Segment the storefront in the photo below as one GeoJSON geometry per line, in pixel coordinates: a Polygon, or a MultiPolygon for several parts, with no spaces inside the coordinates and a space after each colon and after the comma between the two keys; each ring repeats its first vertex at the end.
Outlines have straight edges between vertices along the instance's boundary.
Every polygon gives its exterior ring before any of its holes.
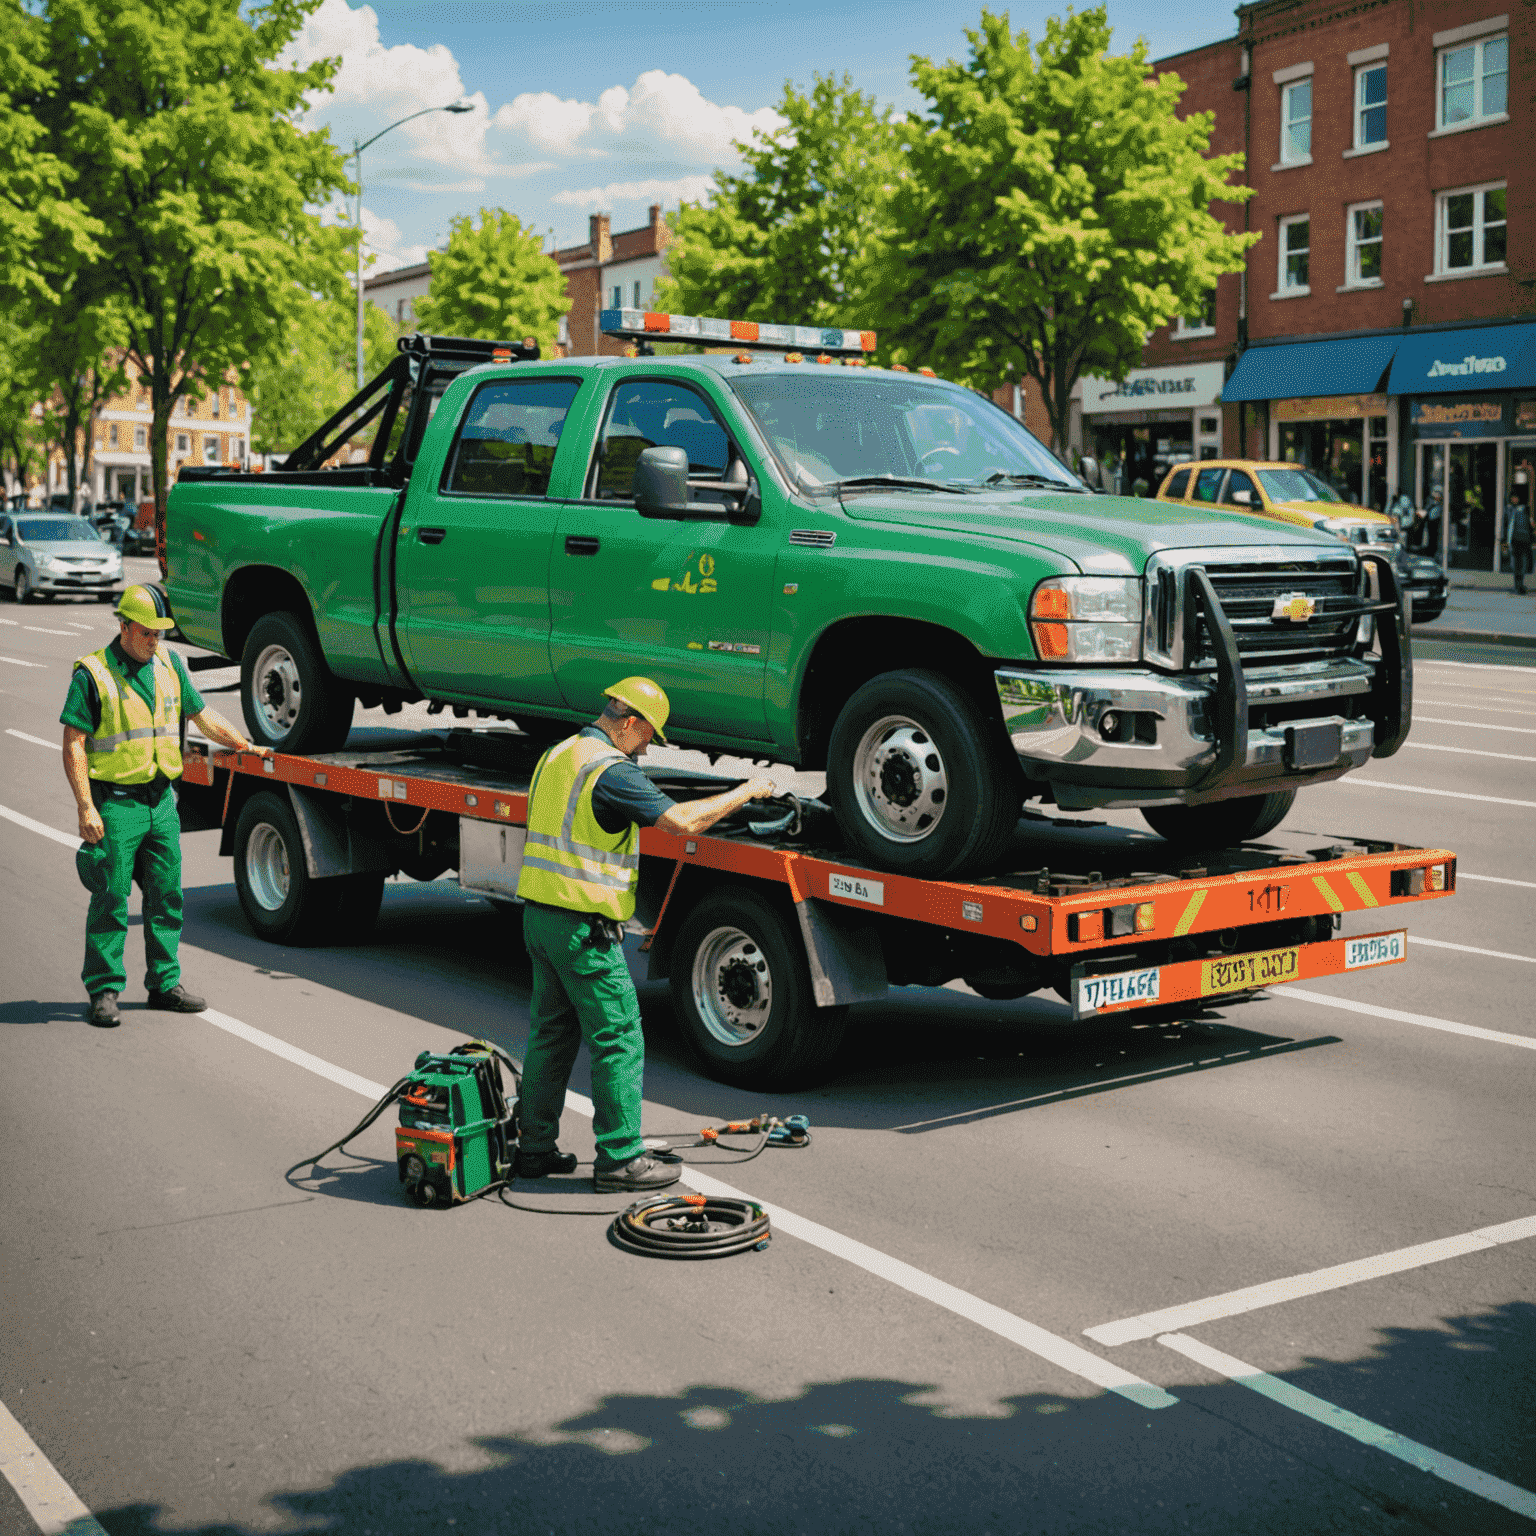
{"type": "Polygon", "coordinates": [[[1395,422],[1385,394],[1281,399],[1271,405],[1269,458],[1307,466],[1331,484],[1352,504],[1382,511],[1389,497],[1389,469],[1396,461],[1395,422]]]}
{"type": "Polygon", "coordinates": [[[1153,495],[1172,464],[1198,458],[1218,458],[1221,448],[1221,396],[1224,368],[1220,361],[1136,370],[1120,383],[1087,374],[1079,380],[1084,453],[1102,465],[1105,486],[1120,494],[1153,495]]]}

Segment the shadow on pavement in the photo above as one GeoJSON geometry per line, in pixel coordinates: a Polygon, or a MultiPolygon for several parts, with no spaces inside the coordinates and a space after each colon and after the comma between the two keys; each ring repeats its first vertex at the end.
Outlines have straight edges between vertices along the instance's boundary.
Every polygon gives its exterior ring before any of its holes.
{"type": "MultiPolygon", "coordinates": [[[[700,1528],[743,1536],[834,1533],[1039,1533],[1185,1533],[1304,1536],[1318,1533],[1476,1532],[1483,1536],[1530,1529],[1520,1516],[1226,1382],[1171,1384],[1180,1404],[1152,1413],[1112,1396],[1020,1395],[987,1406],[947,1407],[936,1389],[919,1381],[867,1379],[814,1383],[790,1399],[765,1400],[739,1387],[699,1383],[675,1395],[617,1395],[551,1426],[472,1437],[471,1470],[446,1470],[435,1456],[465,1466],[467,1444],[435,1442],[425,1402],[419,1455],[346,1470],[326,1486],[273,1492],[253,1524],[175,1525],[176,1536],[240,1536],[259,1529],[383,1536],[452,1529],[454,1535],[663,1536],[700,1528]]],[[[1394,1330],[1367,1357],[1343,1363],[1310,1361],[1283,1379],[1507,1481],[1528,1480],[1536,1439],[1524,1389],[1536,1367],[1536,1306],[1516,1302],[1430,1329],[1394,1330]]],[[[169,1532],[153,1505],[137,1504],[97,1513],[110,1536],[169,1532]]]]}

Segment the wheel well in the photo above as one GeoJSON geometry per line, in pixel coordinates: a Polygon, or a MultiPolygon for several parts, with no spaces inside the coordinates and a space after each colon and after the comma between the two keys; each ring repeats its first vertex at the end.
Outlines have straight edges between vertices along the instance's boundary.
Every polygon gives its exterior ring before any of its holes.
{"type": "Polygon", "coordinates": [[[225,584],[221,608],[221,629],[226,655],[236,662],[240,660],[251,629],[259,619],[271,612],[285,611],[293,613],[305,626],[318,645],[318,635],[309,598],[300,582],[291,574],[278,568],[248,565],[236,571],[225,584]]]}
{"type": "Polygon", "coordinates": [[[824,767],[831,729],[845,701],[864,683],[884,672],[919,668],[945,674],[973,694],[982,707],[996,709],[996,697],[991,685],[990,665],[969,641],[951,630],[922,621],[862,616],[834,623],[819,637],[807,664],[799,694],[796,728],[800,767],[813,770],[824,767]]]}

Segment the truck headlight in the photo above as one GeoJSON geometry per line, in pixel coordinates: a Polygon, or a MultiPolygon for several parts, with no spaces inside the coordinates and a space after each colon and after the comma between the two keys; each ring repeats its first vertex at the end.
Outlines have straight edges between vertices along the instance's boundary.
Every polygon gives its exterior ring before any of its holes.
{"type": "Polygon", "coordinates": [[[1319,518],[1313,524],[1314,529],[1327,533],[1347,543],[1354,543],[1356,530],[1358,526],[1345,519],[1327,518],[1319,518]]]}
{"type": "Polygon", "coordinates": [[[1137,662],[1141,655],[1142,582],[1137,578],[1080,576],[1052,578],[1038,584],[1030,602],[1030,630],[1038,656],[1043,660],[1087,662],[1137,662]]]}

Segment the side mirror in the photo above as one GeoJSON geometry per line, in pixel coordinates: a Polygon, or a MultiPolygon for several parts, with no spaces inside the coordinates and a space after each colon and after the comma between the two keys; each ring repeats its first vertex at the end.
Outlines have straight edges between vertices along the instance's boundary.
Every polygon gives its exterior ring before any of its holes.
{"type": "Polygon", "coordinates": [[[1252,501],[1252,492],[1245,489],[1241,489],[1233,492],[1231,498],[1234,503],[1249,505],[1252,501]]]}
{"type": "Polygon", "coordinates": [[[653,446],[642,451],[636,464],[632,484],[636,507],[643,517],[688,517],[693,509],[689,499],[688,476],[689,462],[686,450],[675,446],[653,446]]]}

